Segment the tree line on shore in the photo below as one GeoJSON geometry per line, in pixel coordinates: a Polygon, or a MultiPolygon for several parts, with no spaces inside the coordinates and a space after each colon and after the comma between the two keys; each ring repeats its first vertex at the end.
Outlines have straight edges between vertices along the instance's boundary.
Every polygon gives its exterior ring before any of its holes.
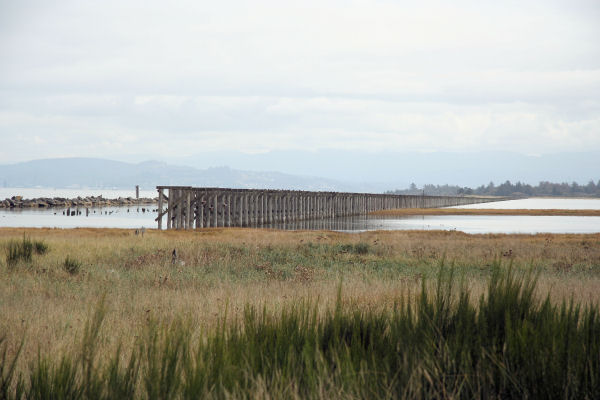
{"type": "Polygon", "coordinates": [[[482,195],[505,196],[544,196],[577,197],[600,197],[600,179],[596,184],[592,179],[586,185],[575,182],[569,183],[565,182],[561,183],[555,183],[544,181],[535,186],[520,182],[512,183],[508,180],[505,182],[496,186],[492,181],[487,185],[482,185],[475,188],[463,187],[456,185],[439,185],[427,184],[420,188],[416,184],[412,183],[409,188],[392,190],[385,193],[392,194],[415,195],[443,195],[447,196],[460,195],[482,195]]]}

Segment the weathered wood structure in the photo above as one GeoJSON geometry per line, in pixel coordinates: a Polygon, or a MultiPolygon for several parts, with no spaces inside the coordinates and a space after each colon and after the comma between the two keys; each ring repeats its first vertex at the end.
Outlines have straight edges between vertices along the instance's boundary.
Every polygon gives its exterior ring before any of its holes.
{"type": "Polygon", "coordinates": [[[302,221],[363,215],[382,209],[443,207],[486,202],[495,200],[483,198],[451,196],[430,196],[330,192],[210,188],[198,188],[183,186],[157,186],[158,194],[158,230],[163,228],[163,216],[166,215],[166,229],[197,229],[207,227],[238,227],[261,226],[302,221]]]}

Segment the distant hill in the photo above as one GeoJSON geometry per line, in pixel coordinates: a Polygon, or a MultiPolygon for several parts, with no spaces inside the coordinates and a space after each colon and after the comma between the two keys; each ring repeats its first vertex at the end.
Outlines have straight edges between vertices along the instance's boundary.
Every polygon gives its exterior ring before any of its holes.
{"type": "Polygon", "coordinates": [[[260,154],[224,153],[200,153],[193,157],[174,159],[168,162],[150,161],[132,163],[93,158],[68,158],[36,160],[0,166],[0,186],[15,187],[94,188],[131,188],[137,184],[144,189],[152,189],[158,185],[180,185],[218,187],[370,192],[375,193],[395,189],[409,188],[412,182],[419,186],[427,184],[477,188],[492,181],[497,183],[509,181],[535,185],[541,182],[578,182],[585,185],[591,179],[598,180],[600,153],[560,153],[536,157],[504,152],[470,153],[402,153],[382,152],[377,154],[338,150],[320,150],[315,152],[301,151],[278,151],[260,154]],[[228,165],[229,167],[207,167],[214,165],[228,165]]]}
{"type": "MultiPolygon", "coordinates": [[[[498,183],[507,181],[537,184],[542,181],[559,182],[574,182],[586,183],[591,179],[597,180],[600,167],[600,152],[596,151],[574,153],[566,152],[536,156],[510,152],[493,151],[481,152],[435,152],[425,153],[384,150],[377,152],[338,149],[322,150],[312,151],[287,151],[281,150],[255,154],[245,154],[238,152],[208,152],[177,160],[177,162],[200,168],[215,165],[227,165],[233,168],[260,170],[275,170],[294,175],[312,175],[340,181],[348,181],[354,184],[383,191],[395,188],[408,188],[411,183],[421,186],[425,184],[452,185],[475,187],[486,185],[491,181],[498,183]]],[[[176,160],[165,160],[172,163],[176,160]]]]}
{"type": "Polygon", "coordinates": [[[334,180],[265,171],[245,171],[222,167],[199,169],[192,167],[171,165],[162,162],[152,161],[137,163],[130,163],[94,158],[62,158],[60,159],[45,159],[0,166],[0,185],[7,187],[57,187],[66,188],[70,187],[93,188],[130,188],[137,185],[144,189],[151,189],[158,185],[178,185],[212,187],[250,188],[337,191],[350,191],[355,189],[352,185],[334,180]]]}

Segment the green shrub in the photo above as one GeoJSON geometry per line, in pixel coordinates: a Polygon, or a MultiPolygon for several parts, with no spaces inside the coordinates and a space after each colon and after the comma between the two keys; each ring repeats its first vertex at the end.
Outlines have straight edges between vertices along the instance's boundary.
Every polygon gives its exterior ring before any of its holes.
{"type": "Polygon", "coordinates": [[[33,247],[36,254],[41,255],[45,254],[48,250],[49,248],[47,244],[45,242],[41,241],[34,241],[33,243],[33,247]]]}
{"type": "Polygon", "coordinates": [[[30,262],[32,260],[32,256],[34,247],[33,243],[28,237],[24,235],[21,241],[10,240],[6,246],[6,260],[8,265],[12,266],[16,264],[20,261],[30,262]]]}
{"type": "Polygon", "coordinates": [[[49,248],[45,242],[41,241],[33,241],[24,234],[21,241],[12,240],[7,243],[6,248],[6,260],[8,265],[12,266],[16,264],[20,261],[31,262],[33,253],[40,255],[45,254],[49,248]]]}
{"type": "Polygon", "coordinates": [[[368,254],[370,250],[370,246],[368,243],[360,242],[361,243],[353,244],[346,244],[338,245],[339,249],[340,252],[345,253],[350,253],[354,254],[363,255],[368,254]]]}
{"type": "Polygon", "coordinates": [[[354,252],[357,254],[363,255],[368,253],[370,249],[370,245],[367,243],[362,242],[355,245],[354,246],[354,252]]]}
{"type": "Polygon", "coordinates": [[[6,248],[6,261],[9,266],[15,265],[20,259],[20,249],[19,244],[20,243],[11,241],[12,242],[7,243],[6,248]]]}
{"type": "Polygon", "coordinates": [[[81,267],[81,263],[77,260],[68,256],[67,256],[63,264],[63,269],[64,267],[65,271],[72,275],[75,275],[79,273],[81,267]]]}

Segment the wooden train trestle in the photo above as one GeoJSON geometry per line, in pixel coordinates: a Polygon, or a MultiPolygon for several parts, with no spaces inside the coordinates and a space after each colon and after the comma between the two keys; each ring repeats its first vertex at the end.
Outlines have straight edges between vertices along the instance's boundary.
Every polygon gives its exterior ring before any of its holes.
{"type": "Polygon", "coordinates": [[[209,188],[198,188],[183,186],[157,186],[158,194],[158,229],[162,229],[163,216],[167,214],[166,229],[197,229],[207,227],[234,227],[257,226],[314,219],[332,218],[365,214],[382,209],[442,207],[496,201],[486,198],[447,196],[429,196],[328,192],[209,188]]]}

